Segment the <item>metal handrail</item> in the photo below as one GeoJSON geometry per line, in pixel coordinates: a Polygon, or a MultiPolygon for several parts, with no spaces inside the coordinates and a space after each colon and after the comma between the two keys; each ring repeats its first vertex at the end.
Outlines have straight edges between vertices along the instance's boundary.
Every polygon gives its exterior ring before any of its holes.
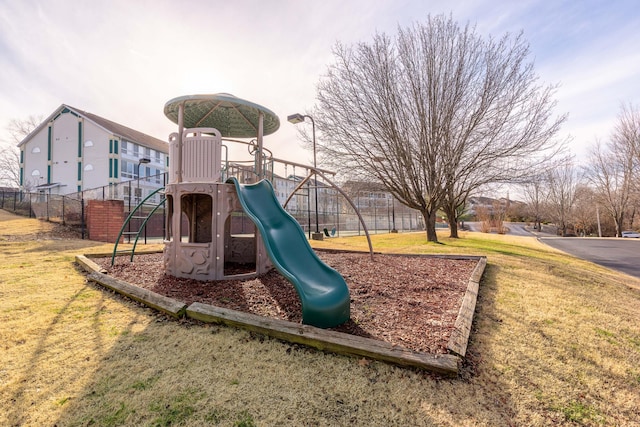
{"type": "MultiPolygon", "coordinates": [[[[140,231],[144,230],[148,221],[156,211],[161,206],[165,203],[166,199],[167,198],[163,198],[151,211],[147,216],[141,225],[137,234],[131,251],[130,262],[133,262],[135,251],[136,246],[141,234],[140,231]]],[[[146,239],[145,242],[146,244],[146,239]]]]}
{"type": "Polygon", "coordinates": [[[368,243],[370,255],[372,261],[374,254],[371,239],[366,224],[357,207],[346,193],[338,186],[329,179],[321,172],[319,170],[312,167],[308,167],[310,172],[294,189],[289,195],[282,207],[286,209],[287,204],[297,191],[301,189],[311,178],[314,174],[319,175],[332,187],[338,191],[349,203],[358,217],[363,227],[368,243]]]}
{"type": "MultiPolygon", "coordinates": [[[[144,204],[148,200],[153,196],[164,189],[164,187],[161,187],[151,193],[138,204],[129,214],[122,226],[114,246],[111,263],[112,267],[115,262],[115,257],[117,252],[117,248],[123,233],[125,229],[134,215],[144,204]]],[[[142,229],[144,228],[142,226],[138,231],[136,237],[136,243],[142,229]]],[[[164,198],[163,201],[158,204],[158,206],[164,202],[164,198]]],[[[146,225],[146,219],[143,224],[146,225]]],[[[135,244],[134,247],[135,250],[135,244]]]]}

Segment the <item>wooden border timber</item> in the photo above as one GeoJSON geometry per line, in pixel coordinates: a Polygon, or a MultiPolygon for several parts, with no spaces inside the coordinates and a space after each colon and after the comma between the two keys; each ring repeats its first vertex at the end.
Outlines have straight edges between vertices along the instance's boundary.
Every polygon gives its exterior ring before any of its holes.
{"type": "Polygon", "coordinates": [[[451,355],[437,355],[415,352],[381,341],[323,329],[307,325],[300,324],[212,306],[196,302],[190,305],[185,312],[188,317],[208,323],[221,323],[227,325],[246,329],[286,341],[305,345],[321,350],[350,355],[362,356],[406,366],[418,367],[445,375],[457,376],[459,357],[451,355]]]}
{"type": "Polygon", "coordinates": [[[107,271],[86,256],[84,255],[78,255],[75,257],[77,263],[86,271],[90,273],[94,272],[103,273],[107,273],[107,271]]]}
{"type": "Polygon", "coordinates": [[[96,272],[89,274],[88,279],[141,303],[158,310],[175,318],[179,318],[184,315],[187,305],[182,302],[176,300],[136,286],[121,280],[113,278],[105,274],[96,272]]]}
{"type": "MultiPolygon", "coordinates": [[[[487,263],[486,257],[478,256],[439,255],[422,254],[386,254],[384,255],[413,256],[427,258],[461,259],[474,260],[478,262],[469,280],[447,349],[451,354],[431,354],[418,352],[392,345],[386,342],[323,329],[301,324],[198,303],[194,303],[189,306],[181,302],[111,277],[103,273],[104,269],[86,257],[112,256],[110,254],[90,254],[76,256],[76,260],[89,274],[88,278],[106,287],[144,304],[177,318],[184,315],[197,320],[210,323],[219,323],[252,331],[279,339],[312,347],[320,350],[355,356],[361,356],[405,366],[416,367],[448,376],[457,376],[460,361],[465,356],[475,310],[480,281],[487,263]]],[[[327,249],[327,251],[340,252],[344,251],[327,249]]]]}
{"type": "Polygon", "coordinates": [[[479,288],[479,283],[487,263],[486,257],[479,258],[479,260],[469,280],[468,284],[450,339],[447,348],[449,351],[463,358],[465,357],[471,330],[477,299],[479,288]]]}
{"type": "Polygon", "coordinates": [[[105,274],[105,270],[97,264],[83,255],[76,255],[75,260],[85,271],[89,272],[88,279],[125,296],[178,319],[184,315],[187,305],[179,301],[164,296],[128,283],[124,281],[116,279],[105,274]]]}

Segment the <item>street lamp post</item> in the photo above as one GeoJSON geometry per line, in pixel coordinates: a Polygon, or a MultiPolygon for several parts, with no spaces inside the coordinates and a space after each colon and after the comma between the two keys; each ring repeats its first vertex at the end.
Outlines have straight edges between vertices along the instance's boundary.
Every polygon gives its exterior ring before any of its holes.
{"type": "MultiPolygon", "coordinates": [[[[136,171],[137,186],[136,184],[136,193],[141,193],[140,192],[140,164],[146,164],[150,163],[150,158],[140,158],[137,164],[136,171]]],[[[132,192],[131,179],[128,182],[128,205],[129,213],[131,213],[131,200],[132,192]]],[[[137,194],[136,194],[135,199],[135,203],[138,204],[139,202],[137,194]]],[[[128,226],[128,231],[131,232],[131,224],[129,221],[128,226]]],[[[131,236],[129,234],[128,238],[130,243],[131,236]]],[[[145,244],[146,242],[146,234],[145,236],[145,244]]]]}
{"type": "Polygon", "coordinates": [[[140,194],[139,197],[137,194],[136,196],[141,198],[140,188],[140,165],[143,164],[149,164],[151,160],[148,158],[140,158],[137,164],[137,171],[136,175],[137,179],[137,190],[136,192],[140,194]]]}
{"type": "Polygon", "coordinates": [[[315,171],[317,167],[317,158],[315,130],[315,123],[313,119],[310,115],[304,115],[297,113],[287,116],[288,121],[293,124],[297,124],[305,121],[305,118],[309,118],[312,124],[313,155],[314,178],[315,184],[314,188],[315,198],[315,216],[316,228],[315,233],[312,234],[312,238],[315,240],[323,240],[323,235],[319,231],[318,204],[318,194],[317,185],[318,187],[317,175],[315,171]]]}
{"type": "MultiPolygon", "coordinates": [[[[137,164],[137,178],[136,203],[140,203],[142,199],[142,194],[140,188],[140,165],[142,164],[146,164],[150,163],[151,160],[148,158],[140,158],[137,164]]],[[[146,244],[147,242],[146,227],[145,228],[144,239],[144,243],[146,244]]]]}

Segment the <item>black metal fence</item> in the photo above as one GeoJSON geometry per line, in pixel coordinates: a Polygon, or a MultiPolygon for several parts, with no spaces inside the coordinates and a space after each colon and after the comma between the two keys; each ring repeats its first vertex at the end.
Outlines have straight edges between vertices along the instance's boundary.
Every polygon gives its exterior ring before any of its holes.
{"type": "Polygon", "coordinates": [[[21,215],[34,218],[38,218],[76,228],[81,232],[84,238],[85,223],[84,222],[84,200],[78,199],[72,195],[56,195],[44,193],[33,193],[17,191],[0,191],[0,208],[21,215]]]}
{"type": "MultiPolygon", "coordinates": [[[[76,228],[85,239],[86,221],[85,213],[90,200],[123,200],[125,218],[144,198],[166,184],[168,178],[165,173],[65,195],[60,195],[14,191],[0,191],[0,208],[25,216],[38,218],[76,228]]],[[[364,234],[364,228],[352,206],[332,188],[320,187],[317,209],[309,188],[303,188],[296,193],[286,210],[297,219],[306,234],[318,231],[322,233],[325,229],[332,236],[364,234]]],[[[394,231],[404,232],[424,229],[423,219],[418,212],[399,205],[389,198],[369,197],[357,193],[351,197],[353,202],[370,233],[386,233],[394,231]]],[[[164,237],[165,217],[165,208],[159,207],[146,223],[145,237],[164,237]]],[[[148,202],[147,213],[162,200],[162,195],[157,193],[148,202]]],[[[137,230],[139,226],[134,219],[129,226],[137,230]]]]}

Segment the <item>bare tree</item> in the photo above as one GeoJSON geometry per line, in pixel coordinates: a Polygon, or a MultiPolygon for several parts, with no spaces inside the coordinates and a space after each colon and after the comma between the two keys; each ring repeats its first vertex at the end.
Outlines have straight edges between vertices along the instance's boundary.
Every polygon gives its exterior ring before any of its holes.
{"type": "Polygon", "coordinates": [[[0,186],[6,186],[18,188],[20,185],[20,174],[19,169],[20,157],[19,150],[12,145],[4,143],[0,143],[0,186]]]}
{"type": "Polygon", "coordinates": [[[10,120],[6,128],[10,136],[9,141],[0,141],[0,184],[11,186],[16,188],[20,186],[20,152],[17,145],[43,121],[42,117],[32,115],[24,119],[14,119],[10,120]]]}
{"type": "Polygon", "coordinates": [[[437,209],[442,207],[449,218],[452,236],[457,238],[457,218],[471,192],[488,183],[511,181],[529,172],[531,165],[543,163],[554,155],[560,145],[552,140],[565,116],[551,120],[555,87],[539,87],[532,63],[526,62],[530,50],[521,35],[514,37],[507,35],[498,40],[484,40],[468,25],[462,28],[449,17],[428,17],[427,23],[399,29],[396,39],[378,33],[370,44],[360,43],[350,48],[339,44],[334,48],[335,62],[318,85],[318,105],[313,114],[323,137],[319,145],[324,157],[335,168],[351,175],[357,173],[377,179],[402,203],[421,212],[425,221],[428,241],[437,241],[435,221],[437,209]]]}
{"type": "Polygon", "coordinates": [[[635,155],[637,159],[636,166],[640,161],[640,108],[631,104],[622,104],[620,112],[618,116],[618,121],[614,129],[612,137],[612,141],[616,149],[623,149],[626,153],[635,155]]]}
{"type": "Polygon", "coordinates": [[[581,181],[577,170],[571,162],[568,162],[564,165],[548,171],[547,181],[549,188],[548,204],[550,213],[558,228],[559,233],[563,236],[566,236],[571,222],[576,195],[576,190],[581,181]]]}
{"type": "Polygon", "coordinates": [[[620,238],[626,213],[629,206],[632,184],[634,157],[629,151],[630,147],[614,143],[604,148],[599,141],[591,149],[589,163],[586,169],[588,178],[593,186],[596,193],[597,202],[602,206],[613,220],[616,228],[616,235],[620,238]],[[616,144],[620,148],[615,148],[616,144]]]}
{"type": "Polygon", "coordinates": [[[491,232],[492,226],[492,213],[489,207],[485,205],[479,205],[476,209],[476,216],[481,225],[481,232],[486,233],[491,232]]]}
{"type": "Polygon", "coordinates": [[[627,216],[629,219],[629,226],[633,227],[634,221],[638,208],[640,208],[640,108],[631,104],[622,104],[618,118],[618,122],[615,127],[612,139],[617,152],[625,152],[625,154],[631,156],[632,160],[629,165],[630,176],[628,209],[627,216]]]}
{"type": "Polygon", "coordinates": [[[587,175],[594,188],[597,201],[614,221],[616,235],[620,237],[627,218],[632,226],[636,210],[639,190],[638,179],[640,175],[640,111],[630,105],[623,105],[619,114],[617,123],[612,133],[609,143],[603,145],[599,140],[591,149],[589,163],[586,168],[587,175]]]}
{"type": "Polygon", "coordinates": [[[538,175],[533,177],[527,182],[523,183],[523,193],[528,207],[529,213],[533,219],[534,225],[534,229],[541,231],[545,202],[547,195],[546,189],[547,185],[545,175],[538,175]]]}
{"type": "Polygon", "coordinates": [[[573,216],[576,232],[580,235],[585,236],[593,233],[598,230],[598,213],[596,193],[590,185],[579,185],[576,189],[575,200],[573,212],[573,216]]]}

